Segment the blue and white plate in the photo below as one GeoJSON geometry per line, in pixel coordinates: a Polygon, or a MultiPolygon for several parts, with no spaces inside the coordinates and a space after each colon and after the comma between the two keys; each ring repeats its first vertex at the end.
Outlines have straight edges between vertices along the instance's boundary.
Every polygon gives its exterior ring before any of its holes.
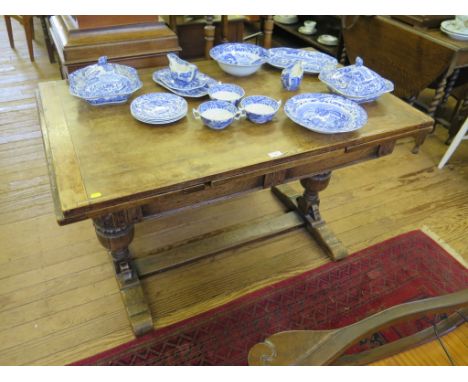
{"type": "Polygon", "coordinates": [[[283,47],[279,48],[273,48],[268,50],[268,57],[267,62],[272,66],[283,69],[293,64],[300,59],[303,63],[303,68],[305,73],[316,74],[320,72],[326,65],[336,65],[337,61],[335,58],[324,53],[304,50],[283,47]]]}
{"type": "Polygon", "coordinates": [[[131,94],[142,87],[142,83],[139,78],[136,69],[128,66],[117,64],[107,63],[107,57],[104,56],[99,58],[98,63],[78,70],[70,74],[68,78],[69,82],[69,89],[71,94],[84,100],[93,105],[98,105],[122,103],[126,102],[131,94]]]}
{"type": "Polygon", "coordinates": [[[363,60],[357,56],[355,65],[351,65],[339,68],[327,67],[321,72],[318,78],[328,86],[332,91],[359,103],[370,102],[375,100],[383,94],[394,90],[394,86],[392,82],[382,77],[375,72],[363,65],[363,60]]]}
{"type": "Polygon", "coordinates": [[[160,80],[166,85],[172,89],[177,90],[188,91],[199,88],[205,86],[208,81],[209,77],[201,73],[197,73],[196,77],[190,82],[183,82],[179,80],[172,78],[170,68],[165,68],[160,70],[159,69],[157,75],[160,80]]]}
{"type": "Polygon", "coordinates": [[[190,90],[177,90],[170,87],[163,82],[160,75],[160,71],[155,71],[153,74],[152,79],[159,85],[165,88],[175,94],[184,97],[199,98],[207,95],[209,87],[219,82],[203,73],[199,73],[199,76],[203,76],[207,78],[206,84],[202,87],[190,90]]]}
{"type": "Polygon", "coordinates": [[[357,130],[367,123],[367,113],[361,106],[354,102],[343,97],[337,95],[322,93],[305,93],[294,96],[287,101],[284,107],[286,115],[292,120],[298,124],[312,131],[325,134],[331,134],[349,132],[357,130]]]}
{"type": "Polygon", "coordinates": [[[132,101],[130,108],[132,116],[138,120],[146,123],[159,124],[170,123],[182,118],[186,115],[188,108],[188,104],[182,97],[168,93],[149,93],[138,97],[132,101]]]}

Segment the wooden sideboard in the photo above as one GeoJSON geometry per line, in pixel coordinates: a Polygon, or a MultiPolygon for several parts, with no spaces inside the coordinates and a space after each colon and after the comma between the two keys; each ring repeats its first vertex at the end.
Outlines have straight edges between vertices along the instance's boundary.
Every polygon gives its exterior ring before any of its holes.
{"type": "Polygon", "coordinates": [[[110,25],[113,19],[92,20],[89,15],[83,20],[70,16],[52,16],[50,20],[51,28],[51,35],[58,52],[62,77],[66,78],[71,72],[88,65],[96,63],[100,56],[107,56],[110,61],[128,65],[138,68],[166,65],[167,61],[166,54],[172,52],[180,52],[180,48],[177,36],[165,23],[159,20],[158,16],[153,16],[154,21],[148,22],[148,16],[134,16],[129,20],[116,19],[114,25],[110,25]]]}

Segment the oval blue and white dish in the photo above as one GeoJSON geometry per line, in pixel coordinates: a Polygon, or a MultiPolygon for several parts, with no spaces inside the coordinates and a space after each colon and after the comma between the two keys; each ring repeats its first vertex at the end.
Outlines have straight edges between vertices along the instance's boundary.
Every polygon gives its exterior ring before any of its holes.
{"type": "Polygon", "coordinates": [[[314,74],[318,74],[322,69],[328,65],[335,65],[339,62],[335,58],[324,53],[283,47],[278,48],[272,48],[268,50],[268,56],[267,63],[277,68],[284,69],[290,66],[300,59],[303,63],[303,69],[305,73],[314,74]]]}
{"type": "Polygon", "coordinates": [[[238,120],[244,114],[236,108],[231,102],[224,101],[212,100],[200,104],[197,109],[192,110],[195,119],[201,119],[205,125],[215,130],[222,130],[231,124],[234,120],[238,120]]]}
{"type": "Polygon", "coordinates": [[[320,73],[318,78],[329,87],[330,90],[336,93],[359,103],[371,102],[374,101],[383,94],[394,90],[394,86],[392,82],[383,78],[375,72],[363,65],[363,60],[357,56],[355,65],[338,68],[330,66],[323,69],[320,73]]]}
{"type": "Polygon", "coordinates": [[[197,77],[202,78],[206,78],[207,80],[206,84],[201,87],[189,90],[177,90],[170,87],[162,81],[161,74],[162,69],[157,71],[153,72],[152,78],[154,82],[173,93],[183,97],[196,98],[205,97],[208,93],[209,87],[218,83],[219,82],[203,73],[198,73],[197,77]]]}
{"type": "Polygon", "coordinates": [[[187,101],[183,98],[174,94],[166,93],[149,93],[138,97],[133,100],[130,106],[130,110],[133,117],[145,123],[160,124],[170,123],[182,118],[186,115],[188,108],[187,101]]]}
{"type": "Polygon", "coordinates": [[[200,73],[197,73],[193,80],[189,82],[185,82],[178,80],[174,79],[171,72],[169,68],[165,68],[158,71],[159,79],[172,89],[177,90],[188,91],[199,88],[205,86],[208,81],[208,77],[200,73]]]}
{"type": "Polygon", "coordinates": [[[258,124],[262,124],[271,121],[279,109],[281,105],[281,100],[277,101],[272,98],[266,96],[256,95],[252,95],[254,96],[249,96],[242,99],[239,105],[239,109],[242,111],[245,111],[246,116],[250,121],[258,124]]]}
{"type": "Polygon", "coordinates": [[[213,100],[227,101],[232,103],[236,106],[239,101],[245,94],[245,92],[243,88],[237,85],[233,84],[215,84],[217,85],[210,86],[208,92],[209,97],[213,100]]]}
{"type": "Polygon", "coordinates": [[[256,72],[268,58],[267,50],[257,45],[245,43],[227,43],[214,46],[209,53],[211,58],[217,61],[222,70],[234,76],[247,76],[256,72]]]}
{"type": "Polygon", "coordinates": [[[102,105],[123,103],[127,101],[131,94],[143,87],[136,69],[128,66],[118,64],[108,63],[106,55],[99,58],[97,64],[91,65],[73,72],[68,77],[70,93],[75,96],[83,99],[93,105],[102,105]]]}
{"type": "Polygon", "coordinates": [[[364,126],[367,122],[367,113],[360,105],[344,97],[332,94],[320,93],[305,93],[294,96],[285,103],[284,109],[287,116],[296,123],[312,131],[325,134],[330,134],[350,132],[357,130],[364,126]]]}

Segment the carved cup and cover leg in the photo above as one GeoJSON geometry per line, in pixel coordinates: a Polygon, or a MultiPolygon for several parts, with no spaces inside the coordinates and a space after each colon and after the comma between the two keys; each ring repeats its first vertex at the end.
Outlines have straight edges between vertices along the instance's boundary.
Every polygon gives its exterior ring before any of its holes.
{"type": "Polygon", "coordinates": [[[286,206],[297,211],[301,217],[305,220],[307,230],[309,231],[334,262],[344,258],[348,255],[348,252],[339,239],[335,236],[321,216],[319,208],[320,203],[319,192],[323,191],[328,186],[331,176],[331,171],[326,171],[300,180],[301,184],[304,188],[304,194],[298,197],[288,194],[287,187],[273,187],[272,191],[286,206]]]}
{"type": "Polygon", "coordinates": [[[142,289],[138,275],[133,264],[129,247],[134,235],[134,225],[126,211],[113,212],[93,219],[95,230],[99,241],[108,251],[112,258],[115,270],[116,277],[124,304],[135,335],[139,336],[153,329],[153,324],[151,314],[142,289]]]}

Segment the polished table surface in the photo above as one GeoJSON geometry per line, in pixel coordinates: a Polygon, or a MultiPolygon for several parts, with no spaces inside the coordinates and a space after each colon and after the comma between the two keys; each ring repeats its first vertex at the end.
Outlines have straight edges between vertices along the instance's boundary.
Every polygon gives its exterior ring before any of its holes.
{"type": "MultiPolygon", "coordinates": [[[[189,113],[181,121],[165,126],[152,126],[137,121],[130,115],[129,104],[96,107],[70,95],[66,80],[39,84],[38,102],[44,143],[58,222],[64,224],[89,218],[93,220],[98,240],[111,254],[122,298],[131,324],[137,336],[154,329],[151,313],[140,282],[141,278],[220,253],[225,250],[268,238],[302,227],[309,231],[333,261],[342,259],[349,253],[320,216],[319,193],[328,186],[332,170],[392,153],[397,139],[412,136],[421,144],[432,127],[433,119],[390,94],[383,95],[378,101],[364,105],[368,115],[368,123],[356,132],[330,135],[319,134],[303,128],[287,118],[282,107],[272,122],[259,126],[246,120],[237,121],[223,131],[210,130],[193,117],[190,109],[200,104],[204,99],[189,99],[189,113]],[[140,258],[133,258],[129,248],[133,238],[135,223],[167,213],[183,213],[184,209],[221,201],[262,188],[270,188],[274,194],[288,209],[285,214],[251,226],[235,227],[231,230],[140,258]],[[294,195],[285,183],[299,179],[304,189],[303,195],[294,195]]],[[[285,101],[295,94],[283,90],[280,81],[280,71],[266,65],[251,77],[235,78],[221,71],[215,61],[196,62],[201,71],[223,82],[234,82],[242,86],[248,95],[261,94],[285,101]]],[[[165,91],[151,80],[152,70],[139,70],[144,87],[131,98],[147,93],[165,91]]],[[[305,75],[299,92],[327,92],[326,87],[314,76],[305,75]]]]}
{"type": "MultiPolygon", "coordinates": [[[[103,208],[118,208],[129,202],[137,203],[140,199],[159,194],[182,189],[255,169],[268,167],[304,156],[333,151],[344,153],[347,148],[385,137],[407,133],[412,134],[432,123],[430,118],[390,94],[386,94],[374,103],[363,105],[368,114],[368,123],[356,132],[332,135],[323,135],[308,130],[287,119],[282,106],[273,122],[263,125],[257,125],[245,120],[237,121],[223,131],[214,131],[204,126],[192,116],[191,109],[207,99],[187,99],[190,111],[185,118],[173,124],[162,126],[147,125],[136,120],[131,116],[128,104],[95,107],[69,94],[67,81],[40,83],[39,97],[41,113],[43,119],[42,128],[47,150],[53,184],[56,188],[55,199],[57,206],[58,219],[63,223],[87,218],[103,208]],[[279,157],[271,158],[269,153],[279,151],[283,154],[279,157]]],[[[248,95],[261,94],[285,101],[296,93],[283,91],[280,81],[280,71],[266,65],[251,77],[235,78],[221,71],[215,61],[197,62],[201,71],[223,82],[233,82],[243,87],[248,95]]],[[[138,70],[144,85],[131,99],[145,93],[166,91],[151,80],[152,70],[138,70]]],[[[305,75],[299,92],[327,92],[326,88],[315,76],[305,75]]]]}

